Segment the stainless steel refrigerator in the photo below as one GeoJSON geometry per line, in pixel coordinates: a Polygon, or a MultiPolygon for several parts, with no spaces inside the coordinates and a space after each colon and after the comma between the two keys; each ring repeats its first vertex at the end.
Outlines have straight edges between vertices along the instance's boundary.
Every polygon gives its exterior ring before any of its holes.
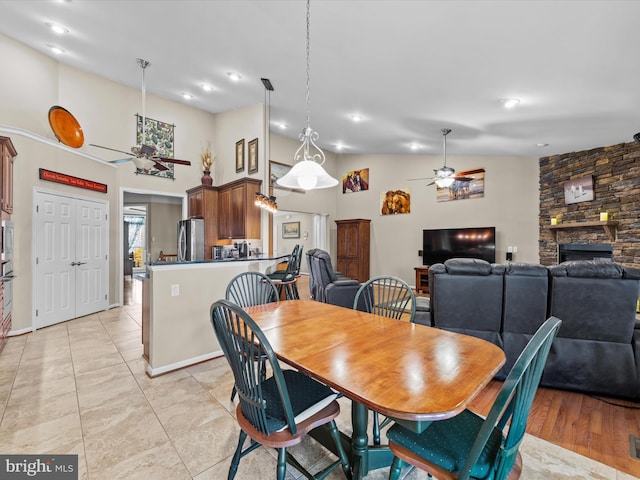
{"type": "Polygon", "coordinates": [[[189,219],[179,221],[177,226],[178,236],[178,243],[177,247],[178,257],[178,261],[191,261],[204,260],[204,219],[189,219]]]}

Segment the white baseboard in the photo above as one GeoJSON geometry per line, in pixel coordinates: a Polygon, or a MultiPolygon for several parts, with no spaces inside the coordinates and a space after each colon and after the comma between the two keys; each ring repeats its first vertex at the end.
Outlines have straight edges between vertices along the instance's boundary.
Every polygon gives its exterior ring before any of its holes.
{"type": "Polygon", "coordinates": [[[146,372],[149,377],[153,377],[193,365],[219,357],[223,355],[222,350],[195,357],[171,364],[166,365],[161,367],[153,368],[149,365],[147,367],[146,372]]]}
{"type": "Polygon", "coordinates": [[[29,333],[31,333],[35,330],[31,327],[29,327],[19,330],[12,330],[8,332],[7,336],[10,337],[17,336],[29,333]]]}

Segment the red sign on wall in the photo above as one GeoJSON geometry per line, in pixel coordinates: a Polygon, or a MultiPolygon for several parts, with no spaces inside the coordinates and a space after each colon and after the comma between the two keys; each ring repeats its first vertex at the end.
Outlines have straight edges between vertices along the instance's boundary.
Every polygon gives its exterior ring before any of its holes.
{"type": "Polygon", "coordinates": [[[84,179],[77,177],[40,168],[39,171],[39,179],[59,183],[76,187],[100,192],[107,193],[107,185],[102,183],[84,179]]]}

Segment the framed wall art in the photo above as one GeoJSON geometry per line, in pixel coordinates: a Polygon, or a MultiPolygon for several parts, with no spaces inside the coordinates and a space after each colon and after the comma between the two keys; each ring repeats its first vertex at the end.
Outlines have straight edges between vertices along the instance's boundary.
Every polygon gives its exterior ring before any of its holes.
{"type": "Polygon", "coordinates": [[[282,224],[282,239],[291,238],[300,238],[300,222],[287,222],[282,224]]]}
{"type": "Polygon", "coordinates": [[[587,176],[571,180],[564,183],[564,188],[565,204],[570,204],[594,200],[593,175],[589,175],[587,176]]]}
{"type": "Polygon", "coordinates": [[[248,142],[248,174],[258,173],[258,137],[248,142]]]}
{"type": "MultiPolygon", "coordinates": [[[[143,132],[143,117],[136,113],[136,143],[139,145],[149,145],[156,148],[156,154],[161,157],[173,158],[174,152],[174,131],[175,125],[163,122],[146,117],[144,127],[145,139],[142,138],[143,132]]],[[[164,170],[159,170],[153,167],[149,169],[144,169],[136,168],[135,173],[173,179],[175,178],[174,171],[174,164],[166,162],[162,164],[168,169],[164,170]]]]}
{"type": "Polygon", "coordinates": [[[236,173],[240,172],[244,170],[244,156],[245,140],[241,138],[236,144],[235,155],[236,153],[236,173]]]}
{"type": "Polygon", "coordinates": [[[436,198],[438,202],[442,202],[466,199],[480,198],[484,197],[485,179],[485,170],[481,168],[458,172],[456,175],[456,179],[452,185],[448,187],[440,188],[436,186],[436,198]]]}
{"type": "Polygon", "coordinates": [[[380,194],[380,215],[407,214],[411,212],[411,206],[410,191],[407,187],[406,189],[389,190],[380,194]]]}
{"type": "Polygon", "coordinates": [[[342,186],[343,194],[346,193],[365,191],[369,189],[369,169],[369,168],[351,171],[342,177],[342,186]]]}

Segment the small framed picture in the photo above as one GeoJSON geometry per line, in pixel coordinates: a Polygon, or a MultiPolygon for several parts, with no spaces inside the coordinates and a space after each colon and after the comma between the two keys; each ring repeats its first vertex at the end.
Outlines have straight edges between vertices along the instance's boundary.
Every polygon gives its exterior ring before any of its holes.
{"type": "Polygon", "coordinates": [[[248,142],[248,174],[258,173],[258,137],[248,142]]]}
{"type": "Polygon", "coordinates": [[[282,238],[300,238],[300,222],[286,222],[282,224],[282,238]]]}
{"type": "Polygon", "coordinates": [[[236,143],[236,172],[240,172],[244,170],[244,151],[245,141],[246,140],[242,139],[237,142],[236,143]]]}

